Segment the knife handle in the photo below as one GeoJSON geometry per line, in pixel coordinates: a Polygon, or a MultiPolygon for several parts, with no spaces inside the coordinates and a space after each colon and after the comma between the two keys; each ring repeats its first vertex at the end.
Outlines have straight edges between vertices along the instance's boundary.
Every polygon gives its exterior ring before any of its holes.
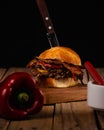
{"type": "Polygon", "coordinates": [[[40,13],[43,19],[43,21],[45,25],[47,32],[47,36],[49,43],[51,47],[59,46],[59,42],[57,38],[56,33],[55,33],[53,25],[48,12],[47,6],[45,2],[45,0],[36,0],[36,2],[38,6],[40,13]]]}
{"type": "Polygon", "coordinates": [[[47,6],[44,0],[36,0],[36,2],[38,6],[40,12],[43,19],[43,21],[44,23],[48,34],[50,34],[54,33],[54,30],[53,25],[48,12],[47,7],[47,6]]]}

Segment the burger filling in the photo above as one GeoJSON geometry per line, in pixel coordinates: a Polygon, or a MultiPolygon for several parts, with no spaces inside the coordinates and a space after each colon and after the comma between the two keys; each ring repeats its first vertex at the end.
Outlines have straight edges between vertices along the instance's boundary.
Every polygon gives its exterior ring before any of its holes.
{"type": "Polygon", "coordinates": [[[57,59],[40,59],[39,57],[35,57],[32,63],[27,66],[29,68],[30,68],[31,71],[33,75],[36,79],[38,79],[42,77],[46,77],[46,78],[48,77],[57,79],[66,78],[74,78],[72,79],[77,80],[79,79],[83,85],[82,79],[83,81],[83,70],[82,72],[81,67],[73,64],[68,64],[70,63],[63,62],[57,59]]]}

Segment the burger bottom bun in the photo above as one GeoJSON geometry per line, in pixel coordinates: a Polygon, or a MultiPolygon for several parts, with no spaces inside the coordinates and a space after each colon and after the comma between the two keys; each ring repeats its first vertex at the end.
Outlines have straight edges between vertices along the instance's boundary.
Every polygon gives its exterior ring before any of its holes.
{"type": "Polygon", "coordinates": [[[50,87],[63,88],[74,86],[78,84],[78,80],[75,81],[73,78],[65,78],[61,79],[47,78],[42,78],[44,79],[40,79],[39,83],[38,81],[39,85],[39,86],[46,87],[50,87]]]}

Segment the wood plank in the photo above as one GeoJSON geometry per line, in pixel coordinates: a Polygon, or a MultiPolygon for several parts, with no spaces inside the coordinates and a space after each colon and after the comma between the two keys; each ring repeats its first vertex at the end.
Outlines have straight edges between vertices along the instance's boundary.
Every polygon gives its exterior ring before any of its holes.
{"type": "Polygon", "coordinates": [[[82,101],[84,102],[76,102],[68,103],[56,104],[55,114],[54,119],[54,129],[52,130],[59,130],[57,129],[62,130],[98,130],[98,129],[96,125],[95,117],[92,109],[88,107],[86,101],[82,101]]]}
{"type": "Polygon", "coordinates": [[[1,81],[3,77],[6,72],[6,69],[4,68],[0,68],[0,81],[1,81]]]}
{"type": "Polygon", "coordinates": [[[0,118],[0,130],[7,130],[7,128],[9,124],[9,122],[11,121],[0,118]]]}
{"type": "Polygon", "coordinates": [[[31,119],[19,121],[12,121],[9,126],[8,129],[9,130],[50,130],[52,129],[53,121],[53,116],[54,106],[52,105],[50,106],[43,106],[43,107],[40,113],[35,114],[37,115],[33,115],[29,118],[31,119]]]}
{"type": "Polygon", "coordinates": [[[21,67],[16,68],[18,67],[12,67],[8,69],[4,77],[3,78],[3,79],[7,77],[9,75],[15,72],[26,72],[30,73],[28,70],[28,69],[21,67]]]}
{"type": "Polygon", "coordinates": [[[88,76],[89,76],[86,69],[82,69],[83,73],[83,83],[86,84],[88,83],[88,76]]]}
{"type": "Polygon", "coordinates": [[[98,121],[98,125],[100,129],[100,130],[104,130],[104,111],[100,111],[96,110],[97,117],[98,121]]]}
{"type": "Polygon", "coordinates": [[[97,126],[96,125],[96,121],[93,109],[88,106],[86,101],[84,102],[78,102],[72,103],[72,110],[73,110],[75,114],[75,118],[77,119],[80,126],[81,130],[98,130],[97,126]]]}
{"type": "Polygon", "coordinates": [[[52,104],[59,103],[68,102],[77,101],[81,101],[86,100],[87,96],[87,90],[86,85],[80,85],[76,86],[67,88],[40,88],[42,91],[44,95],[44,104],[52,104]]]}

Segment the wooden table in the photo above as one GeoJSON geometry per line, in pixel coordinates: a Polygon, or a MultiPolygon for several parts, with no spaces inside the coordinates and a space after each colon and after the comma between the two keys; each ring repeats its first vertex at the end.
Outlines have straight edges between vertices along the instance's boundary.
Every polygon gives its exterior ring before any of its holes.
{"type": "MultiPolygon", "coordinates": [[[[58,102],[56,104],[52,105],[44,105],[41,111],[41,112],[38,113],[34,115],[32,115],[30,119],[19,121],[12,121],[1,118],[0,119],[0,130],[104,130],[104,111],[95,110],[89,107],[87,104],[86,96],[87,92],[87,86],[86,89],[83,99],[82,97],[82,100],[76,101],[71,101],[67,102],[67,101],[62,103],[58,102]]],[[[0,68],[0,80],[2,81],[7,76],[11,73],[18,71],[27,71],[26,68],[17,68],[13,67],[8,69],[2,68],[0,68]]],[[[88,80],[92,80],[90,76],[90,75],[87,74],[85,70],[83,70],[84,72],[84,83],[87,84],[88,80]]],[[[104,78],[104,68],[97,68],[97,70],[104,78]]],[[[82,95],[83,93],[79,94],[82,95]]]]}

